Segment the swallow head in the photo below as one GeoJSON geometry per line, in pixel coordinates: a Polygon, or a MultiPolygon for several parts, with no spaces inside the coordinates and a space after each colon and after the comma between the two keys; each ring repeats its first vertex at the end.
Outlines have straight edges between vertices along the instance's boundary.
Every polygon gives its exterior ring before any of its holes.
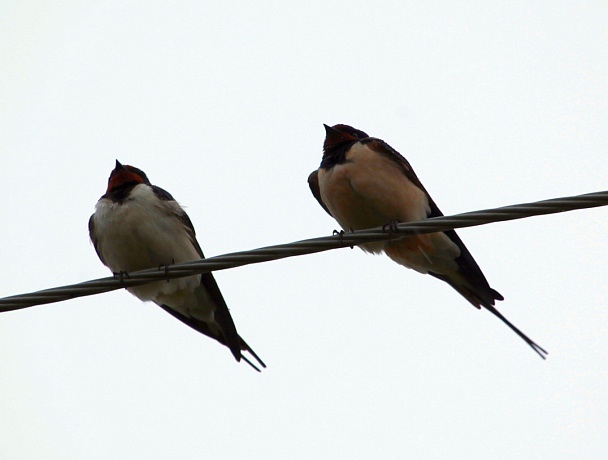
{"type": "Polygon", "coordinates": [[[324,125],[326,132],[326,136],[323,147],[324,153],[325,155],[329,152],[351,144],[365,138],[369,137],[366,133],[348,125],[338,124],[331,127],[325,124],[324,125]]]}
{"type": "Polygon", "coordinates": [[[136,185],[140,183],[151,185],[145,173],[141,170],[132,166],[127,165],[123,165],[116,159],[116,165],[113,171],[112,171],[108,180],[108,187],[106,193],[114,191],[118,188],[128,185],[136,185]]]}

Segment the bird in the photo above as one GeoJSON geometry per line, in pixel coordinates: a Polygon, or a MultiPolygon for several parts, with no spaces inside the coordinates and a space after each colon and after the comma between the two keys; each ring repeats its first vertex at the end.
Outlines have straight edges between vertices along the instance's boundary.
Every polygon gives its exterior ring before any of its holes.
{"type": "MultiPolygon", "coordinates": [[[[118,159],[110,175],[106,192],[98,201],[88,223],[90,238],[100,260],[116,275],[122,276],[126,273],[143,269],[165,267],[171,264],[204,259],[203,252],[196,238],[193,225],[188,215],[171,194],[159,187],[151,184],[146,174],[138,168],[121,164],[118,159]]],[[[128,291],[142,301],[152,301],[173,316],[195,330],[215,340],[229,348],[237,362],[242,359],[259,372],[259,368],[241,352],[248,352],[263,369],[265,364],[239,335],[225,301],[212,273],[161,281],[139,286],[127,287],[128,291]]]]}
{"type": "MultiPolygon", "coordinates": [[[[344,231],[353,231],[383,226],[394,229],[395,223],[419,221],[443,215],[416,175],[410,164],[403,156],[381,139],[368,136],[365,132],[344,124],[338,124],[333,126],[324,125],[326,134],[323,146],[323,155],[319,168],[309,175],[308,182],[313,195],[326,212],[335,219],[344,231]]],[[[454,229],[442,232],[410,236],[402,239],[368,243],[359,245],[365,252],[375,254],[383,253],[398,264],[423,274],[428,274],[448,284],[477,309],[484,308],[500,319],[545,360],[548,353],[503,316],[495,307],[496,301],[501,301],[505,298],[490,286],[478,265],[454,229]]]]}

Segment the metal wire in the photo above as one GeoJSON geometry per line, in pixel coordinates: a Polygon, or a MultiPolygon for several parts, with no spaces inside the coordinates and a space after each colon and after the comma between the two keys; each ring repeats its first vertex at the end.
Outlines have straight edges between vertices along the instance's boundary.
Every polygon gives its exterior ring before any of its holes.
{"type": "Polygon", "coordinates": [[[417,234],[431,233],[453,229],[483,225],[489,223],[519,219],[535,216],[608,205],[608,191],[600,192],[515,205],[436,218],[410,223],[402,223],[391,229],[381,227],[317,238],[212,257],[207,259],[133,272],[127,275],[103,278],[66,286],[53,288],[35,292],[7,297],[0,299],[0,312],[12,311],[37,305],[62,301],[157,281],[183,277],[241,266],[358,245],[370,242],[401,238],[417,234]]]}

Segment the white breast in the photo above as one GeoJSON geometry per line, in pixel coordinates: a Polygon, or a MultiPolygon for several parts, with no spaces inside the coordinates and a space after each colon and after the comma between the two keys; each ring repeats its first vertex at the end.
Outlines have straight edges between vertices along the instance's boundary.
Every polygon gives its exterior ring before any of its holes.
{"type": "MultiPolygon", "coordinates": [[[[198,252],[190,240],[183,223],[173,213],[180,206],[175,202],[159,200],[154,194],[151,187],[140,183],[133,190],[129,198],[122,203],[114,203],[106,198],[98,201],[93,218],[95,235],[97,242],[97,248],[106,264],[114,272],[129,272],[149,268],[157,268],[163,265],[200,259],[198,252]]],[[[200,276],[171,280],[128,289],[141,300],[152,300],[160,293],[169,294],[181,289],[192,289],[200,284],[200,276]]]]}

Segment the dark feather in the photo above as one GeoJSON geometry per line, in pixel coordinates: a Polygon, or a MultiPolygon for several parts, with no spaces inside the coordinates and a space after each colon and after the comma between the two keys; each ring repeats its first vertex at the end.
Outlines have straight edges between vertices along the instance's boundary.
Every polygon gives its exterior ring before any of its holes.
{"type": "Polygon", "coordinates": [[[98,246],[99,245],[99,241],[96,237],[96,235],[94,229],[94,215],[91,215],[88,223],[89,233],[92,242],[96,252],[99,258],[102,262],[103,264],[107,266],[106,262],[103,258],[101,254],[100,250],[98,246]]]}
{"type": "MultiPolygon", "coordinates": [[[[254,357],[265,367],[261,361],[249,347],[242,348],[244,342],[237,332],[235,325],[223,296],[212,273],[205,273],[201,275],[201,284],[209,294],[217,308],[214,314],[214,318],[219,326],[222,336],[212,334],[209,328],[205,323],[192,318],[187,323],[184,319],[186,316],[176,312],[170,312],[176,317],[200,332],[209,336],[217,340],[229,348],[237,361],[241,361],[241,349],[249,350],[254,357]]],[[[183,224],[191,243],[197,251],[201,259],[205,259],[202,249],[197,241],[194,227],[191,220],[185,211],[181,208],[176,208],[176,216],[183,224]]],[[[154,193],[158,196],[169,201],[174,201],[170,194],[159,187],[154,187],[154,193]]],[[[168,312],[170,307],[165,305],[161,306],[168,312]]]]}
{"type": "Polygon", "coordinates": [[[318,202],[327,213],[331,216],[331,214],[329,210],[322,200],[320,190],[318,176],[318,170],[314,170],[308,177],[308,182],[311,192],[318,202]]]}
{"type": "MultiPolygon", "coordinates": [[[[231,349],[237,361],[240,361],[241,358],[259,372],[261,370],[251,362],[251,361],[241,354],[241,351],[248,351],[255,359],[259,363],[261,367],[266,368],[266,365],[240,336],[236,335],[238,343],[238,353],[235,353],[231,346],[228,343],[224,335],[214,333],[205,322],[184,315],[163,304],[164,305],[158,305],[174,317],[195,330],[215,340],[231,349]]],[[[229,312],[228,315],[230,317],[229,312]]]]}
{"type": "MultiPolygon", "coordinates": [[[[431,272],[429,274],[448,283],[466,298],[476,308],[493,306],[496,300],[504,300],[503,296],[490,287],[480,268],[460,238],[454,230],[449,230],[444,232],[458,247],[460,251],[460,256],[456,258],[460,273],[469,285],[463,293],[463,286],[457,284],[447,277],[431,272]]],[[[424,192],[428,201],[430,209],[427,218],[440,217],[444,215],[429,194],[418,178],[410,164],[404,157],[382,140],[374,138],[367,138],[361,142],[367,144],[369,148],[394,162],[408,179],[424,192]]]]}
{"type": "Polygon", "coordinates": [[[160,187],[153,185],[151,185],[154,195],[160,199],[164,201],[175,201],[171,194],[165,190],[160,187]]]}

